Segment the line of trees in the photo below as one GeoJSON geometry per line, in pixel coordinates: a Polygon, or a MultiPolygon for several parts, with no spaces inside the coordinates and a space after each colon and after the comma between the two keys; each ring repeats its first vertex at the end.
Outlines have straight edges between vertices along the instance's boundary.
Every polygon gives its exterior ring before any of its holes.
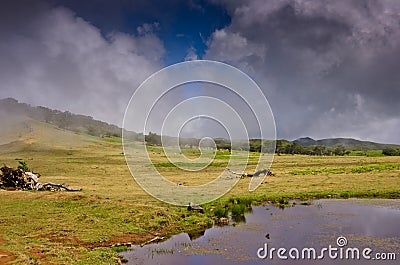
{"type": "Polygon", "coordinates": [[[382,153],[385,155],[390,156],[400,156],[400,149],[388,148],[383,150],[382,149],[382,153]]]}
{"type": "MultiPolygon", "coordinates": [[[[320,145],[314,146],[303,146],[296,142],[290,142],[286,140],[277,140],[276,143],[275,153],[279,154],[290,154],[321,155],[329,156],[334,155],[341,156],[346,155],[350,153],[350,151],[346,150],[344,146],[340,145],[333,148],[329,148],[325,146],[320,145]]],[[[234,143],[234,149],[243,150],[247,150],[253,152],[262,152],[262,146],[264,150],[271,150],[272,141],[263,141],[260,139],[250,139],[248,143],[245,141],[239,141],[234,143]]],[[[150,132],[149,134],[145,136],[146,143],[149,145],[154,145],[161,146],[161,136],[155,133],[150,132]]],[[[214,141],[216,145],[217,149],[232,150],[232,145],[230,141],[226,139],[219,138],[215,138],[214,141]]],[[[180,138],[179,141],[181,147],[189,147],[198,146],[200,140],[193,138],[180,138]]],[[[168,145],[168,136],[166,143],[162,143],[168,145]]]]}
{"type": "MultiPolygon", "coordinates": [[[[332,147],[328,147],[323,145],[303,146],[297,142],[291,142],[287,140],[276,140],[276,144],[275,153],[279,155],[282,154],[300,154],[305,155],[328,156],[341,156],[348,155],[352,152],[346,149],[345,145],[337,145],[332,147]]],[[[269,141],[258,139],[251,139],[248,141],[237,141],[232,145],[229,140],[221,138],[215,138],[214,141],[218,150],[229,150],[233,149],[240,150],[247,150],[253,152],[261,152],[262,150],[271,150],[271,146],[273,146],[274,141],[269,141]]],[[[188,147],[190,148],[198,146],[200,140],[195,138],[182,138],[178,140],[181,147],[188,147]]],[[[144,137],[148,145],[161,145],[161,136],[151,132],[144,137]]],[[[382,151],[382,155],[393,156],[400,156],[400,149],[388,148],[382,151]]],[[[173,137],[166,137],[167,141],[162,144],[168,145],[168,139],[173,137]]]]}
{"type": "Polygon", "coordinates": [[[276,151],[275,151],[278,155],[283,154],[296,154],[328,156],[332,155],[341,156],[350,154],[350,151],[346,149],[343,145],[339,145],[332,148],[327,147],[322,145],[310,146],[303,146],[296,142],[291,142],[284,140],[277,140],[276,145],[276,151]]]}

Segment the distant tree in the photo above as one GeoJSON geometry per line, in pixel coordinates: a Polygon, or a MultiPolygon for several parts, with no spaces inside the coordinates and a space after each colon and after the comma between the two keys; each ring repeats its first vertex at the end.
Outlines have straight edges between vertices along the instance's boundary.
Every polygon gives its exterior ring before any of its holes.
{"type": "Polygon", "coordinates": [[[337,146],[334,150],[333,153],[338,156],[343,156],[345,154],[346,150],[344,146],[342,145],[337,146]]]}
{"type": "Polygon", "coordinates": [[[286,146],[284,150],[286,154],[301,154],[302,152],[302,146],[297,142],[293,142],[287,145],[286,146]]]}
{"type": "Polygon", "coordinates": [[[147,144],[154,145],[161,145],[161,136],[156,134],[156,133],[149,132],[149,134],[145,136],[145,140],[147,144]]]}
{"type": "Polygon", "coordinates": [[[278,140],[277,139],[276,144],[275,152],[279,155],[284,152],[284,145],[282,140],[278,140]]]}
{"type": "Polygon", "coordinates": [[[302,154],[309,155],[313,155],[313,147],[311,146],[306,146],[308,147],[302,146],[302,154]]]}
{"type": "Polygon", "coordinates": [[[286,145],[284,149],[284,153],[287,154],[293,154],[292,150],[293,150],[292,146],[293,148],[292,144],[288,144],[290,145],[286,145]]]}
{"type": "Polygon", "coordinates": [[[399,156],[400,154],[400,149],[389,148],[385,148],[387,149],[382,150],[382,154],[383,154],[387,156],[399,156]]]}
{"type": "Polygon", "coordinates": [[[292,154],[301,154],[302,152],[302,146],[297,142],[293,142],[292,145],[292,154]]]}
{"type": "Polygon", "coordinates": [[[321,156],[326,154],[327,150],[325,146],[317,145],[319,146],[315,146],[313,150],[313,152],[315,155],[319,155],[321,156]]]}
{"type": "Polygon", "coordinates": [[[261,140],[257,139],[251,139],[249,142],[250,147],[250,151],[253,152],[261,152],[261,140]]]}

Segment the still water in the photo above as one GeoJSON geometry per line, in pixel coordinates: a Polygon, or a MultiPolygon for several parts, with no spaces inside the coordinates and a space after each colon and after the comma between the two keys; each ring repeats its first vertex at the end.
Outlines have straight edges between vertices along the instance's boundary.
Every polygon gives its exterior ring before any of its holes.
{"type": "Polygon", "coordinates": [[[400,264],[400,200],[377,200],[351,199],[347,200],[314,200],[311,205],[298,205],[281,209],[270,205],[252,206],[252,212],[245,214],[245,220],[234,226],[230,225],[221,227],[215,226],[205,231],[203,235],[196,238],[185,233],[178,234],[161,243],[147,245],[143,247],[135,246],[129,251],[120,254],[129,260],[129,264],[160,265],[223,265],[238,264],[242,265],[263,264],[390,264],[400,264]],[[261,257],[265,254],[265,248],[269,254],[272,248],[284,248],[286,252],[280,254],[283,258],[287,256],[286,260],[278,257],[277,250],[263,259],[258,256],[257,251],[261,257]],[[352,251],[357,247],[360,259],[352,259],[352,251]],[[315,249],[317,259],[313,259],[313,251],[309,255],[306,249],[315,249]],[[331,258],[327,250],[322,252],[322,248],[331,248],[331,258]],[[380,257],[388,259],[396,258],[396,260],[376,260],[380,257]],[[293,248],[298,250],[298,259],[293,248]],[[336,242],[340,236],[342,241],[336,242]],[[301,258],[304,250],[304,258],[301,258]],[[368,247],[371,251],[365,250],[368,247]]]}

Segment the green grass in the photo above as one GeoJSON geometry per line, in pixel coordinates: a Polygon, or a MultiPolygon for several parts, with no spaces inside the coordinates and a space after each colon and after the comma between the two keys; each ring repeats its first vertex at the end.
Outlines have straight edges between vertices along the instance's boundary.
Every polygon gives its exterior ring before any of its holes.
{"type": "Polygon", "coordinates": [[[229,200],[228,201],[233,204],[242,204],[247,207],[250,207],[254,199],[250,196],[245,196],[247,197],[233,197],[229,198],[229,200]]]}
{"type": "Polygon", "coordinates": [[[389,170],[393,170],[400,169],[400,164],[390,164],[386,165],[368,166],[364,166],[353,168],[350,169],[351,173],[363,173],[373,171],[389,170]]]}
{"type": "Polygon", "coordinates": [[[111,247],[112,250],[116,252],[122,252],[127,251],[132,248],[129,248],[131,247],[124,245],[120,245],[122,246],[115,246],[111,247]]]}
{"type": "Polygon", "coordinates": [[[376,157],[380,157],[384,156],[382,152],[382,150],[364,150],[366,151],[358,150],[351,150],[349,154],[349,156],[359,156],[376,157]]]}
{"type": "MultiPolygon", "coordinates": [[[[284,205],[292,199],[306,200],[324,198],[347,198],[351,197],[370,198],[400,198],[400,157],[361,156],[327,157],[292,155],[275,156],[271,171],[276,174],[267,178],[256,191],[249,193],[248,188],[250,178],[242,178],[235,188],[218,200],[204,205],[205,214],[190,212],[184,207],[172,206],[159,201],[146,194],[135,182],[128,169],[122,151],[122,147],[118,138],[101,138],[82,136],[64,131],[57,131],[57,137],[50,137],[54,145],[44,144],[46,134],[50,136],[52,128],[48,126],[43,129],[45,133],[39,138],[27,139],[0,151],[0,162],[16,168],[19,159],[23,159],[31,169],[42,174],[40,182],[50,182],[63,183],[75,188],[82,188],[82,192],[32,192],[0,191],[0,237],[6,241],[0,248],[12,252],[16,255],[15,264],[24,264],[34,259],[43,264],[117,264],[119,248],[105,247],[117,243],[133,242],[138,244],[152,238],[156,232],[166,236],[184,231],[188,232],[210,227],[213,218],[243,213],[251,205],[266,201],[284,205]],[[74,145],[69,144],[72,138],[74,145]]],[[[151,158],[162,173],[175,182],[186,182],[196,185],[214,178],[223,171],[229,157],[229,151],[218,151],[214,162],[205,171],[183,174],[165,158],[160,147],[151,147],[151,158]]],[[[254,170],[258,153],[250,153],[250,161],[247,172],[254,170]]],[[[186,155],[197,156],[196,151],[188,150],[186,155]]]]}
{"type": "Polygon", "coordinates": [[[242,204],[234,204],[232,207],[231,212],[233,217],[234,216],[239,216],[244,215],[246,209],[246,205],[242,204]]]}
{"type": "Polygon", "coordinates": [[[214,216],[218,218],[227,218],[229,213],[228,208],[219,206],[220,207],[215,208],[213,211],[214,216]]]}
{"type": "MultiPolygon", "coordinates": [[[[170,167],[168,168],[183,167],[187,168],[192,167],[203,167],[208,165],[208,163],[197,163],[181,162],[177,162],[174,164],[170,162],[163,162],[161,163],[155,163],[147,165],[148,166],[154,166],[157,168],[170,167]]],[[[229,164],[226,162],[213,162],[209,164],[211,165],[209,166],[216,167],[225,167],[229,164]]]]}
{"type": "Polygon", "coordinates": [[[386,164],[386,165],[364,166],[357,167],[351,168],[352,167],[346,168],[334,168],[316,169],[296,170],[289,172],[290,174],[295,175],[314,175],[324,173],[336,174],[357,173],[362,173],[374,171],[391,170],[396,170],[400,169],[400,164],[386,164]]]}

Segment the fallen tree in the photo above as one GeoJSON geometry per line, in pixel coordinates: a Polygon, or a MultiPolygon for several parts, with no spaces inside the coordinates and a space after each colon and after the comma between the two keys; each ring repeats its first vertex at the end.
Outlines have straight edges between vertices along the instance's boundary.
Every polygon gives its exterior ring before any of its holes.
{"type": "Polygon", "coordinates": [[[77,189],[70,188],[63,184],[58,184],[49,182],[47,183],[39,183],[40,173],[34,173],[29,171],[25,171],[20,167],[16,169],[4,165],[4,166],[0,168],[0,189],[15,190],[34,190],[41,191],[45,190],[50,191],[81,191],[77,189]]]}
{"type": "Polygon", "coordinates": [[[265,169],[257,171],[253,173],[239,172],[232,171],[232,170],[228,168],[224,169],[226,170],[232,174],[239,176],[242,178],[245,177],[250,177],[267,176],[275,176],[269,169],[265,169]]]}

